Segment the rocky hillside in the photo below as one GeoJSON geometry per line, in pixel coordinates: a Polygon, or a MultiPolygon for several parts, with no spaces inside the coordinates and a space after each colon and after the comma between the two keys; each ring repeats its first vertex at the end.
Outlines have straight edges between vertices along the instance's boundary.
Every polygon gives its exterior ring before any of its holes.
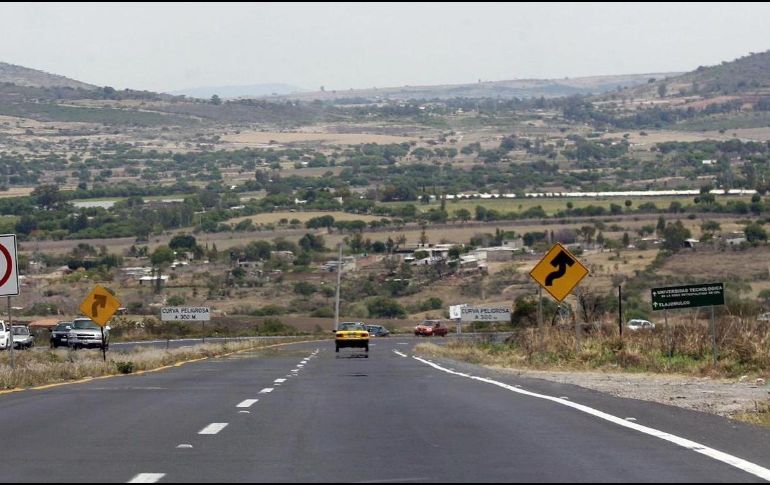
{"type": "Polygon", "coordinates": [[[0,62],[0,83],[11,83],[18,86],[50,88],[57,87],[67,87],[75,89],[96,89],[96,86],[74,80],[63,76],[47,73],[43,71],[28,68],[16,65],[0,62]]]}

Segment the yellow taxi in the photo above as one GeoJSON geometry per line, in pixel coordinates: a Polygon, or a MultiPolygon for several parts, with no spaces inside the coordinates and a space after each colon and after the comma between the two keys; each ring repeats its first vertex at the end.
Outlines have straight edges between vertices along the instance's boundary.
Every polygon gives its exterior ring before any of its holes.
{"type": "Polygon", "coordinates": [[[346,322],[340,323],[335,335],[335,346],[337,354],[341,348],[363,348],[368,355],[369,349],[369,342],[370,336],[364,324],[359,322],[346,322]]]}

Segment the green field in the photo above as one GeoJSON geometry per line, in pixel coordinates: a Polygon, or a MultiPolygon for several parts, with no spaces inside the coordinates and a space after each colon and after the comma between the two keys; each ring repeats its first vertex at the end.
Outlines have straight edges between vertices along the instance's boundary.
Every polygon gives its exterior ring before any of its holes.
{"type": "MultiPolygon", "coordinates": [[[[562,210],[566,210],[568,201],[572,203],[574,208],[584,208],[590,206],[601,206],[608,210],[612,204],[620,205],[625,209],[625,200],[632,200],[631,210],[635,209],[640,205],[646,203],[653,203],[659,209],[667,209],[672,202],[678,202],[685,206],[693,204],[693,196],[664,196],[662,197],[643,197],[629,198],[623,197],[617,198],[613,197],[591,198],[537,198],[515,199],[467,199],[455,201],[447,201],[446,209],[450,216],[459,209],[465,209],[473,213],[477,205],[503,213],[512,212],[523,212],[531,208],[539,206],[549,215],[553,215],[562,210]]],[[[434,202],[430,204],[415,203],[419,210],[425,212],[431,209],[440,208],[440,202],[434,202]]],[[[394,207],[406,205],[402,202],[386,203],[382,205],[394,207]]],[[[731,200],[742,200],[750,203],[750,197],[730,197],[731,200]]],[[[724,201],[728,197],[720,197],[716,200],[724,201]]]]}

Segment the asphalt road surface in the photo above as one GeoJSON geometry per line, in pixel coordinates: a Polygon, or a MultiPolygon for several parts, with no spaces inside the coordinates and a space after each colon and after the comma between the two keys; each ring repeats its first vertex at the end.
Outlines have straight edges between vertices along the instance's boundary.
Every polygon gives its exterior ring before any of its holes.
{"type": "Polygon", "coordinates": [[[335,354],[333,341],[296,344],[189,364],[158,373],[114,378],[42,390],[0,395],[0,431],[3,447],[0,482],[542,482],[746,482],[770,480],[770,431],[713,416],[651,403],[615,398],[572,386],[500,375],[479,367],[447,361],[425,361],[411,351],[416,339],[396,337],[373,340],[369,359],[356,349],[335,354]]]}

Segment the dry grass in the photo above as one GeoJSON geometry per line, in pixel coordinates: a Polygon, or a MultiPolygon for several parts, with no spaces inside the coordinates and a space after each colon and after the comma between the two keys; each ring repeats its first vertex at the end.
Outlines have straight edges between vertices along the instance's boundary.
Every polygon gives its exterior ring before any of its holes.
{"type": "Polygon", "coordinates": [[[716,365],[712,364],[711,338],[707,326],[695,323],[673,325],[670,331],[660,327],[650,332],[629,332],[620,340],[615,327],[604,327],[582,337],[578,351],[575,331],[571,328],[546,328],[542,333],[535,329],[520,329],[504,344],[457,342],[441,347],[429,344],[419,344],[414,351],[424,354],[450,358],[477,364],[514,368],[523,368],[545,370],[595,370],[664,373],[719,377],[736,377],[744,375],[766,376],[770,367],[770,329],[757,323],[718,322],[718,335],[719,359],[716,365]]]}
{"type": "Polygon", "coordinates": [[[16,370],[10,368],[7,352],[0,355],[0,389],[17,389],[76,380],[152,370],[186,361],[197,359],[218,357],[234,352],[257,349],[278,343],[274,341],[270,343],[258,342],[229,342],[166,350],[152,349],[138,349],[131,352],[109,352],[107,362],[103,362],[101,351],[78,351],[60,350],[40,352],[16,352],[16,370]]]}
{"type": "Polygon", "coordinates": [[[266,145],[271,143],[284,144],[302,143],[325,144],[354,145],[370,143],[386,144],[408,142],[415,138],[398,136],[371,134],[358,134],[315,132],[261,132],[255,131],[223,136],[222,140],[226,142],[241,146],[253,146],[266,145]]]}

